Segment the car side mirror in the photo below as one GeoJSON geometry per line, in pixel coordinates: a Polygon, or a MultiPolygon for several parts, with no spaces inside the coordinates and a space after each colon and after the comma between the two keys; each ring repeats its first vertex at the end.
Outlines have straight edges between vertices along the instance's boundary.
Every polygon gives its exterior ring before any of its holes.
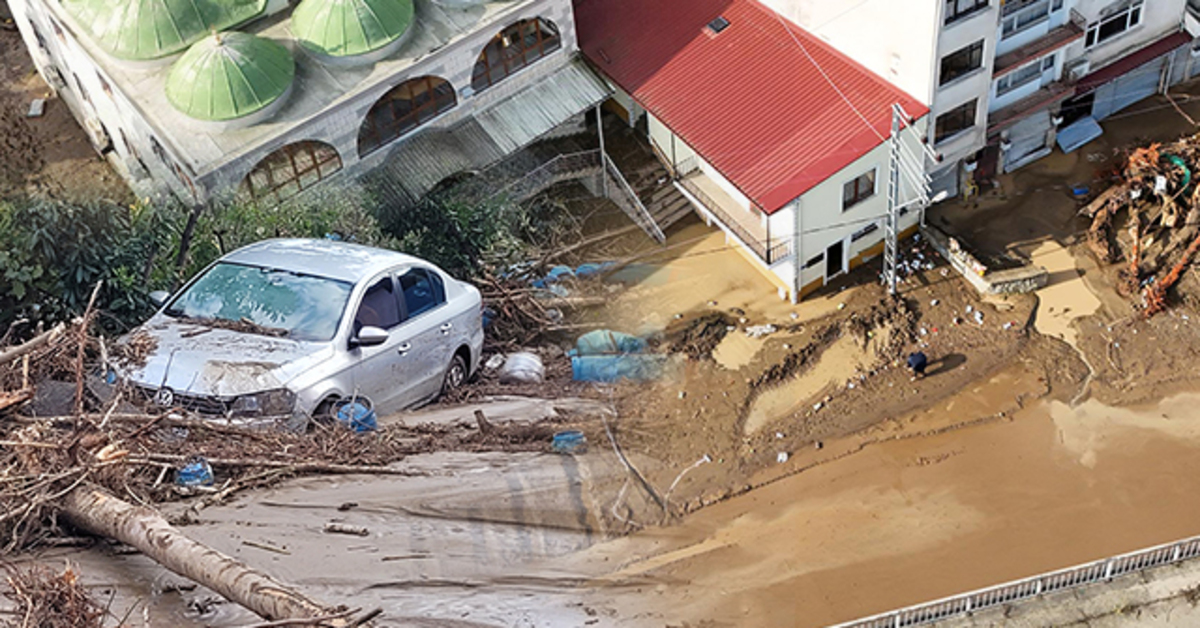
{"type": "Polygon", "coordinates": [[[351,343],[353,347],[363,347],[376,346],[382,344],[388,340],[389,336],[387,331],[378,327],[372,326],[364,326],[359,331],[357,335],[353,338],[351,343]]]}
{"type": "Polygon", "coordinates": [[[162,307],[170,297],[170,292],[163,290],[159,290],[150,292],[148,296],[156,307],[162,307]]]}

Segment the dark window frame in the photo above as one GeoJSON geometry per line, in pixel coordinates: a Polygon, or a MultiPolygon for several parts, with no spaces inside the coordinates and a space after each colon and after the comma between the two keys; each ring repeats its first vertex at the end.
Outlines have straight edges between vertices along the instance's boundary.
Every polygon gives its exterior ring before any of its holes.
{"type": "Polygon", "coordinates": [[[437,76],[427,75],[408,80],[394,87],[378,99],[368,112],[360,127],[358,142],[359,155],[364,156],[389,144],[457,106],[457,95],[451,83],[437,76]]]}
{"type": "Polygon", "coordinates": [[[939,66],[939,86],[944,86],[958,79],[968,75],[982,68],[983,66],[985,40],[981,39],[942,57],[939,66]]]}
{"type": "Polygon", "coordinates": [[[879,230],[880,228],[878,221],[873,221],[861,229],[853,233],[851,237],[851,242],[856,242],[866,237],[872,233],[879,230]]]}
{"type": "Polygon", "coordinates": [[[938,116],[935,122],[935,134],[934,145],[939,144],[972,128],[976,125],[976,121],[978,105],[978,99],[973,99],[938,116]],[[952,123],[958,123],[948,128],[943,127],[952,123]]]}
{"type": "Polygon", "coordinates": [[[842,204],[842,211],[844,212],[873,197],[877,192],[877,169],[873,168],[847,182],[843,185],[842,204]]]}
{"type": "MultiPolygon", "coordinates": [[[[385,330],[391,330],[403,323],[406,319],[405,313],[401,303],[398,287],[393,275],[389,273],[371,284],[364,292],[355,311],[355,316],[353,320],[353,332],[355,336],[366,325],[362,319],[363,309],[365,305],[381,320],[375,326],[385,330]],[[369,306],[368,299],[382,286],[390,296],[390,310],[380,312],[381,308],[369,306]],[[390,320],[383,319],[385,314],[394,314],[394,318],[390,320]]],[[[380,300],[379,305],[388,306],[388,299],[380,300]]]]}
{"type": "Polygon", "coordinates": [[[1130,5],[1113,14],[1094,21],[1087,25],[1085,39],[1085,50],[1098,45],[1102,45],[1124,34],[1141,24],[1145,4],[1143,0],[1133,0],[1130,5]],[[1106,34],[1102,34],[1106,28],[1109,29],[1106,34]],[[1112,29],[1116,26],[1120,26],[1120,29],[1112,29]]]}
{"type": "Polygon", "coordinates": [[[472,89],[477,93],[487,89],[541,59],[562,48],[562,38],[556,25],[552,22],[539,17],[520,21],[506,27],[488,42],[478,57],[472,72],[472,89]],[[531,26],[531,31],[525,32],[531,26]]]}
{"type": "Polygon", "coordinates": [[[405,313],[405,321],[435,310],[447,304],[444,282],[436,271],[419,266],[415,266],[406,270],[396,278],[405,313]],[[433,302],[426,307],[414,308],[412,303],[409,303],[409,295],[405,286],[405,278],[416,274],[422,275],[429,285],[433,302]]]}
{"type": "Polygon", "coordinates": [[[316,140],[302,140],[281,147],[262,158],[244,177],[239,187],[239,197],[256,202],[267,202],[272,205],[277,204],[300,193],[343,169],[343,163],[339,153],[332,145],[316,140]],[[297,157],[307,153],[307,163],[297,164],[297,157]],[[260,185],[255,181],[255,177],[265,177],[265,185],[260,185]],[[287,175],[277,179],[276,173],[287,175]]]}
{"type": "Polygon", "coordinates": [[[945,0],[945,9],[944,24],[948,25],[965,19],[982,11],[987,9],[990,5],[990,0],[945,0]],[[967,8],[961,8],[965,2],[967,8]]]}

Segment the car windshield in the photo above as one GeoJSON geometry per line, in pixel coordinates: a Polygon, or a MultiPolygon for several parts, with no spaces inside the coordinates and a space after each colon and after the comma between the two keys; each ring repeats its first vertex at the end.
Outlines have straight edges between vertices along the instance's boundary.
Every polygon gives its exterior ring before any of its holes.
{"type": "Polygon", "coordinates": [[[294,340],[327,341],[333,338],[352,288],[350,283],[282,270],[228,263],[217,263],[194,282],[164,311],[168,316],[237,323],[236,330],[285,336],[294,340]]]}

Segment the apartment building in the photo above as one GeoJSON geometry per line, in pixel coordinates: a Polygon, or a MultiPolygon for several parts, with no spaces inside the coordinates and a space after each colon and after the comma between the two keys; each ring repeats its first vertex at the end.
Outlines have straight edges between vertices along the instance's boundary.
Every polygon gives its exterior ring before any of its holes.
{"type": "Polygon", "coordinates": [[[8,5],[38,70],[89,133],[95,147],[139,193],[167,190],[190,205],[232,195],[269,205],[331,181],[354,182],[357,175],[386,163],[399,191],[416,199],[444,178],[461,170],[482,168],[596,106],[611,94],[603,81],[578,58],[571,0],[206,0],[9,0],[8,5]]]}
{"type": "Polygon", "coordinates": [[[1195,0],[869,0],[855,4],[834,0],[763,0],[764,4],[823,38],[841,51],[929,105],[931,120],[927,140],[942,157],[925,165],[933,177],[933,190],[956,194],[966,183],[1016,169],[1056,149],[1073,150],[1102,132],[1099,121],[1152,94],[1200,72],[1192,42],[1200,30],[1200,3],[1195,0]]]}

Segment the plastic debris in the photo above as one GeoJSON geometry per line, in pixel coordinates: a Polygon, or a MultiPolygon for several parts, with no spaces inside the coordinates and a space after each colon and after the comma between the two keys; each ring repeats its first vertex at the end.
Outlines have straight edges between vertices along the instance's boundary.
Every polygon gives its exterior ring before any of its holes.
{"type": "Polygon", "coordinates": [[[939,299],[934,298],[930,301],[930,305],[935,307],[940,303],[939,299]]]}
{"type": "Polygon", "coordinates": [[[786,452],[779,452],[776,459],[778,463],[783,464],[781,463],[786,463],[789,458],[789,454],[786,452]]]}
{"type": "Polygon", "coordinates": [[[373,405],[369,399],[364,397],[357,397],[335,404],[334,416],[339,422],[347,425],[356,432],[374,431],[377,427],[376,415],[373,409],[373,405]]]}
{"type": "Polygon", "coordinates": [[[495,354],[486,361],[484,365],[485,369],[490,370],[495,370],[501,367],[505,362],[505,356],[502,354],[495,354]]]}
{"type": "Polygon", "coordinates": [[[586,453],[587,449],[587,440],[585,435],[581,431],[575,430],[567,430],[555,434],[552,439],[551,447],[556,453],[569,454],[586,453]]]}
{"type": "Polygon", "coordinates": [[[29,109],[26,113],[26,117],[34,118],[41,117],[45,111],[46,100],[42,98],[38,98],[31,101],[29,109]]]}
{"type": "Polygon", "coordinates": [[[576,348],[569,353],[569,355],[605,355],[639,353],[644,352],[647,346],[644,339],[626,333],[604,329],[589,332],[579,337],[576,342],[576,348]]]}
{"type": "Polygon", "coordinates": [[[571,358],[573,380],[578,381],[601,382],[613,382],[621,380],[640,381],[647,381],[659,378],[667,360],[666,356],[654,354],[624,354],[622,355],[607,355],[575,356],[571,358]]]}
{"type": "Polygon", "coordinates": [[[200,456],[194,456],[189,459],[188,463],[176,471],[175,478],[176,484],[182,486],[209,486],[214,483],[214,479],[211,466],[205,458],[200,456]]]}
{"type": "Polygon", "coordinates": [[[535,354],[527,352],[518,352],[508,356],[500,372],[500,383],[505,384],[528,383],[539,383],[543,381],[545,370],[541,358],[535,354]]]}
{"type": "Polygon", "coordinates": [[[759,338],[774,333],[778,330],[777,327],[771,324],[764,324],[760,325],[750,326],[745,329],[747,335],[753,338],[759,338]]]}

